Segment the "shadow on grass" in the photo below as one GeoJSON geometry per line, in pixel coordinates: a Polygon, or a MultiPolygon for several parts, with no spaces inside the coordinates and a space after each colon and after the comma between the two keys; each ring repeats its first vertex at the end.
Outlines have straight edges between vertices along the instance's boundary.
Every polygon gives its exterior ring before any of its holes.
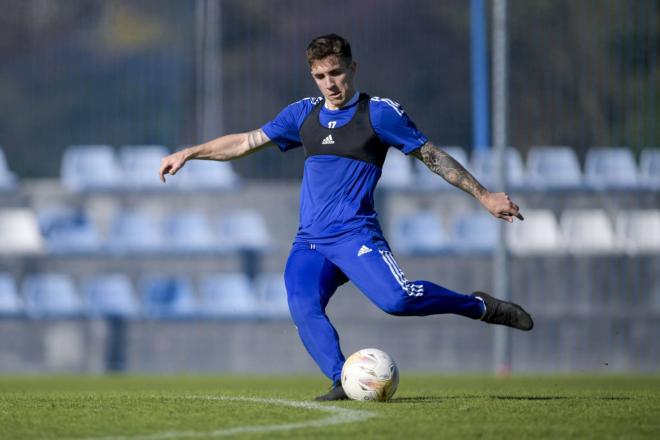
{"type": "Polygon", "coordinates": [[[442,397],[436,396],[406,397],[394,398],[389,403],[437,403],[445,401],[457,400],[474,399],[512,400],[513,401],[544,401],[567,400],[584,400],[607,401],[615,401],[632,400],[632,397],[614,396],[604,396],[600,397],[594,396],[538,396],[488,396],[471,395],[467,396],[446,396],[442,397]]]}
{"type": "Polygon", "coordinates": [[[600,397],[592,396],[488,396],[492,399],[505,400],[516,400],[535,401],[558,400],[631,400],[631,397],[613,396],[604,396],[600,397]]]}

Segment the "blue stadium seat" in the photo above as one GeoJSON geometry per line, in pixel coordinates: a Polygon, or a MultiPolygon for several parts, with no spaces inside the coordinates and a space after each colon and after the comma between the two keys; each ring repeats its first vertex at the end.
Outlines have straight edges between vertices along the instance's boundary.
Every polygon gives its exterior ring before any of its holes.
{"type": "Polygon", "coordinates": [[[224,162],[208,160],[190,160],[185,165],[176,175],[171,177],[171,181],[179,187],[183,189],[200,190],[218,190],[235,188],[239,182],[239,177],[234,171],[230,162],[224,162]]]}
{"type": "Polygon", "coordinates": [[[130,278],[126,274],[104,274],[94,276],[85,280],[82,285],[82,289],[85,300],[87,313],[91,316],[109,316],[129,318],[138,316],[139,312],[139,307],[130,278]]]}
{"type": "Polygon", "coordinates": [[[15,316],[20,314],[23,310],[23,305],[18,293],[15,281],[12,275],[8,273],[0,273],[0,317],[5,316],[15,316]]]}
{"type": "Polygon", "coordinates": [[[99,251],[102,246],[102,239],[99,232],[91,219],[83,211],[75,209],[71,207],[59,206],[52,206],[52,207],[41,209],[38,213],[39,224],[46,243],[47,251],[54,254],[68,254],[91,253],[99,251]]]}
{"type": "Polygon", "coordinates": [[[638,170],[632,153],[629,149],[621,147],[597,147],[589,149],[587,153],[585,164],[585,178],[587,185],[594,189],[634,189],[638,187],[638,170]]]}
{"type": "Polygon", "coordinates": [[[283,273],[264,273],[259,275],[255,283],[256,289],[260,304],[260,310],[264,316],[274,318],[286,318],[290,316],[289,312],[286,288],[283,273]]]}
{"type": "Polygon", "coordinates": [[[447,237],[440,218],[437,214],[431,211],[421,211],[410,215],[401,217],[395,220],[393,226],[392,241],[394,254],[421,255],[432,254],[442,252],[448,249],[449,241],[447,237]]]}
{"type": "Polygon", "coordinates": [[[535,146],[530,149],[527,158],[527,183],[530,187],[541,190],[558,189],[579,189],[582,185],[582,175],[578,158],[574,150],[566,146],[535,146]]]}
{"type": "Polygon", "coordinates": [[[69,275],[57,273],[41,273],[35,274],[27,275],[22,284],[22,295],[24,299],[26,312],[28,316],[37,318],[46,317],[73,317],[80,316],[83,310],[81,301],[79,297],[73,280],[69,275]]]}
{"type": "Polygon", "coordinates": [[[566,248],[573,253],[609,253],[615,250],[615,244],[614,233],[611,222],[605,211],[601,209],[588,209],[582,210],[574,209],[570,209],[563,212],[561,216],[560,223],[561,232],[564,239],[566,248]]]}
{"type": "Polygon", "coordinates": [[[199,285],[200,299],[200,314],[207,317],[212,317],[243,318],[256,316],[258,308],[252,284],[246,275],[242,273],[236,273],[218,274],[220,273],[207,275],[201,278],[199,285]]]}
{"type": "MultiPolygon", "coordinates": [[[[489,190],[494,191],[497,180],[495,165],[495,156],[492,149],[481,151],[477,151],[472,154],[471,166],[470,170],[477,179],[489,190]]],[[[512,147],[506,148],[507,172],[507,181],[509,186],[514,189],[521,188],[524,184],[524,171],[523,162],[519,151],[512,147]]]]}
{"type": "Polygon", "coordinates": [[[109,251],[117,253],[152,253],[161,251],[163,248],[163,239],[160,225],[156,219],[148,213],[136,210],[127,210],[118,212],[111,223],[107,245],[109,251]]]}
{"type": "Polygon", "coordinates": [[[379,187],[387,189],[408,189],[414,184],[414,176],[410,157],[393,148],[391,148],[386,157],[382,170],[382,174],[379,183],[379,187]]]}
{"type": "Polygon", "coordinates": [[[255,210],[241,210],[224,215],[220,215],[218,244],[222,249],[245,250],[261,252],[265,252],[269,250],[271,246],[271,238],[267,228],[265,220],[261,214],[255,210]]]}
{"type": "MultiPolygon", "coordinates": [[[[414,162],[416,181],[419,187],[423,189],[432,189],[445,190],[455,188],[441,177],[431,171],[422,161],[415,159],[414,162]]],[[[469,171],[469,162],[467,152],[462,147],[456,146],[440,147],[469,171]]]]}
{"type": "Polygon", "coordinates": [[[192,284],[188,278],[180,276],[168,276],[151,275],[143,277],[140,281],[140,290],[142,299],[143,313],[146,318],[165,319],[188,318],[193,316],[198,312],[197,302],[194,293],[192,284]]]}
{"type": "Polygon", "coordinates": [[[115,190],[120,187],[122,180],[122,173],[112,147],[105,145],[79,145],[67,147],[63,155],[61,165],[61,181],[68,188],[75,191],[98,191],[115,190]]]}
{"type": "Polygon", "coordinates": [[[123,172],[123,186],[128,190],[168,190],[174,186],[168,186],[163,184],[158,177],[158,172],[162,158],[169,154],[169,150],[165,146],[145,145],[139,146],[122,146],[119,151],[119,157],[123,172]]]}
{"type": "Polygon", "coordinates": [[[640,182],[643,187],[654,190],[660,190],[660,148],[644,148],[640,156],[640,182]]]}
{"type": "Polygon", "coordinates": [[[163,230],[165,249],[171,252],[180,253],[201,253],[210,252],[217,249],[215,237],[213,233],[212,228],[203,212],[196,210],[190,210],[174,214],[166,218],[165,217],[163,230]]]}
{"type": "Polygon", "coordinates": [[[467,213],[460,216],[455,220],[451,241],[452,249],[458,252],[488,252],[493,251],[498,241],[498,220],[491,215],[485,212],[479,212],[477,213],[467,213]]]}
{"type": "Polygon", "coordinates": [[[3,151],[0,146],[0,191],[5,190],[14,190],[17,186],[17,181],[16,177],[10,170],[7,164],[5,156],[3,151]]]}

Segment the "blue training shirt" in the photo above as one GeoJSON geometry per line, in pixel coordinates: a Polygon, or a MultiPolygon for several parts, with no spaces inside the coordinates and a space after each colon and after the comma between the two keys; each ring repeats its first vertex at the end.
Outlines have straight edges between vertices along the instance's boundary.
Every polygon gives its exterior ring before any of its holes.
{"type": "MultiPolygon", "coordinates": [[[[306,158],[301,192],[300,221],[296,242],[331,243],[367,227],[374,228],[380,233],[380,228],[374,208],[373,196],[376,185],[381,175],[381,169],[373,164],[345,157],[329,155],[314,155],[306,158]]],[[[428,139],[416,127],[399,104],[389,99],[372,97],[369,103],[370,119],[374,132],[384,144],[392,146],[407,154],[421,147],[428,139]]],[[[302,99],[284,108],[275,118],[262,127],[263,132],[284,151],[301,146],[300,128],[317,103],[324,101],[322,97],[302,99]]],[[[331,110],[323,106],[319,114],[319,123],[328,128],[338,128],[350,122],[356,112],[359,93],[354,96],[343,108],[331,110]]]]}

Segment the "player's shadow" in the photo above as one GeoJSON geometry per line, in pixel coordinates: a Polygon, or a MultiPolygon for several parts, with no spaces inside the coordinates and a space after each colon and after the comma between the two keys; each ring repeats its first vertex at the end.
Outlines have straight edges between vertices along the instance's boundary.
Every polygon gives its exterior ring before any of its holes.
{"type": "Polygon", "coordinates": [[[605,401],[612,400],[631,400],[631,397],[617,396],[513,396],[493,395],[489,396],[473,395],[467,396],[432,396],[406,397],[394,398],[389,403],[434,403],[452,400],[479,399],[507,400],[520,401],[543,401],[566,400],[601,400],[605,401]]]}

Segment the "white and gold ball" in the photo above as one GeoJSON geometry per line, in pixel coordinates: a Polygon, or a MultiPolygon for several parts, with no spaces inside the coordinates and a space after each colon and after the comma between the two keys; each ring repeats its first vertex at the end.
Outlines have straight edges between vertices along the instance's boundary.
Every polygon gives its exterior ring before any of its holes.
{"type": "Polygon", "coordinates": [[[347,359],[342,369],[341,379],[343,388],[349,398],[356,400],[364,400],[387,401],[393,396],[397,388],[399,380],[398,368],[395,362],[388,354],[381,350],[373,348],[366,348],[356,352],[347,359]]]}

